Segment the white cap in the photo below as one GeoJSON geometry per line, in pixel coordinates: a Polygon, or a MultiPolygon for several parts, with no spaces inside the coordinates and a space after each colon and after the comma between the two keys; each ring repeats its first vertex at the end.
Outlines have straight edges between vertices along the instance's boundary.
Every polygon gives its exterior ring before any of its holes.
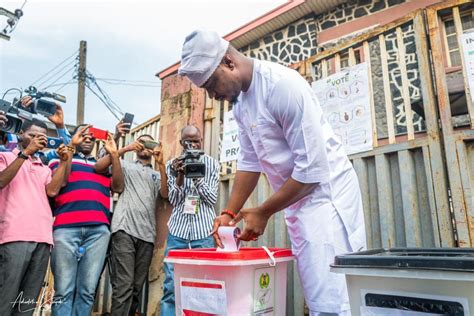
{"type": "Polygon", "coordinates": [[[182,52],[181,66],[178,70],[178,74],[186,76],[197,86],[200,87],[210,78],[221,62],[228,48],[229,42],[220,37],[216,32],[197,30],[187,36],[183,45],[182,52]]]}

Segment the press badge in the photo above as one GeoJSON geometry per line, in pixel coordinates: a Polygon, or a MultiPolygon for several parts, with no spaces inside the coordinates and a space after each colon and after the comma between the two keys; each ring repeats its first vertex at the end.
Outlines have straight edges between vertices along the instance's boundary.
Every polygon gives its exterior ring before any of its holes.
{"type": "Polygon", "coordinates": [[[198,213],[199,211],[199,204],[200,200],[199,195],[196,195],[192,193],[185,197],[184,212],[184,214],[190,214],[194,215],[198,213]]]}

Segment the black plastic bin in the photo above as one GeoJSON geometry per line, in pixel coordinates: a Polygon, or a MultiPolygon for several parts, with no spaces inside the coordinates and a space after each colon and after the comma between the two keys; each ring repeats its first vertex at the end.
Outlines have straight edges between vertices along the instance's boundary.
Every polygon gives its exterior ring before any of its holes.
{"type": "Polygon", "coordinates": [[[332,267],[333,272],[345,274],[351,303],[352,315],[414,315],[454,315],[474,315],[474,248],[438,248],[434,249],[416,248],[392,248],[390,249],[378,249],[337,256],[332,267]]]}

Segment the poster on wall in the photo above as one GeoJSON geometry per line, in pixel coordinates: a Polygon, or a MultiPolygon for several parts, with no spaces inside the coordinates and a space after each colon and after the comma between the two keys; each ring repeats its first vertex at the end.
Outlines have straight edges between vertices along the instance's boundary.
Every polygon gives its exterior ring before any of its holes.
{"type": "Polygon", "coordinates": [[[222,148],[221,146],[220,161],[221,163],[228,162],[233,160],[237,160],[240,148],[240,144],[238,136],[238,125],[233,115],[233,111],[229,111],[224,114],[223,131],[222,148]]]}
{"type": "Polygon", "coordinates": [[[461,39],[462,47],[464,62],[466,69],[467,76],[472,103],[474,104],[474,32],[469,32],[471,33],[466,33],[462,34],[461,39]]]}
{"type": "Polygon", "coordinates": [[[373,150],[372,127],[372,114],[370,104],[370,99],[372,95],[369,90],[368,68],[366,63],[360,64],[346,68],[332,75],[312,83],[312,87],[318,98],[326,118],[332,127],[335,133],[340,139],[348,155],[373,150]]]}

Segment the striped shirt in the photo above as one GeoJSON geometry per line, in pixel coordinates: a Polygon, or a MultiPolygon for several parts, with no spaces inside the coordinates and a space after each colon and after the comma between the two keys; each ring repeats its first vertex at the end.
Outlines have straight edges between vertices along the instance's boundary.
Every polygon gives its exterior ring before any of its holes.
{"type": "MultiPolygon", "coordinates": [[[[94,167],[96,160],[92,157],[87,157],[81,153],[75,153],[72,160],[71,172],[68,179],[67,185],[61,189],[54,201],[53,214],[55,218],[53,229],[64,227],[72,227],[98,225],[105,224],[110,226],[110,190],[111,180],[109,175],[103,175],[95,172],[94,167]]],[[[50,167],[53,171],[59,166],[59,159],[52,159],[49,164],[50,167]]]]}
{"type": "Polygon", "coordinates": [[[171,161],[167,162],[166,169],[168,178],[169,200],[173,207],[173,210],[168,225],[170,234],[177,237],[187,240],[198,240],[208,237],[212,229],[214,219],[216,215],[214,208],[217,199],[219,180],[219,165],[216,159],[204,154],[200,159],[206,164],[206,174],[204,178],[195,180],[185,178],[184,183],[180,188],[176,184],[176,177],[171,174],[171,161]],[[187,196],[193,193],[193,189],[199,196],[199,210],[197,214],[185,214],[184,209],[185,201],[187,196]]]}

